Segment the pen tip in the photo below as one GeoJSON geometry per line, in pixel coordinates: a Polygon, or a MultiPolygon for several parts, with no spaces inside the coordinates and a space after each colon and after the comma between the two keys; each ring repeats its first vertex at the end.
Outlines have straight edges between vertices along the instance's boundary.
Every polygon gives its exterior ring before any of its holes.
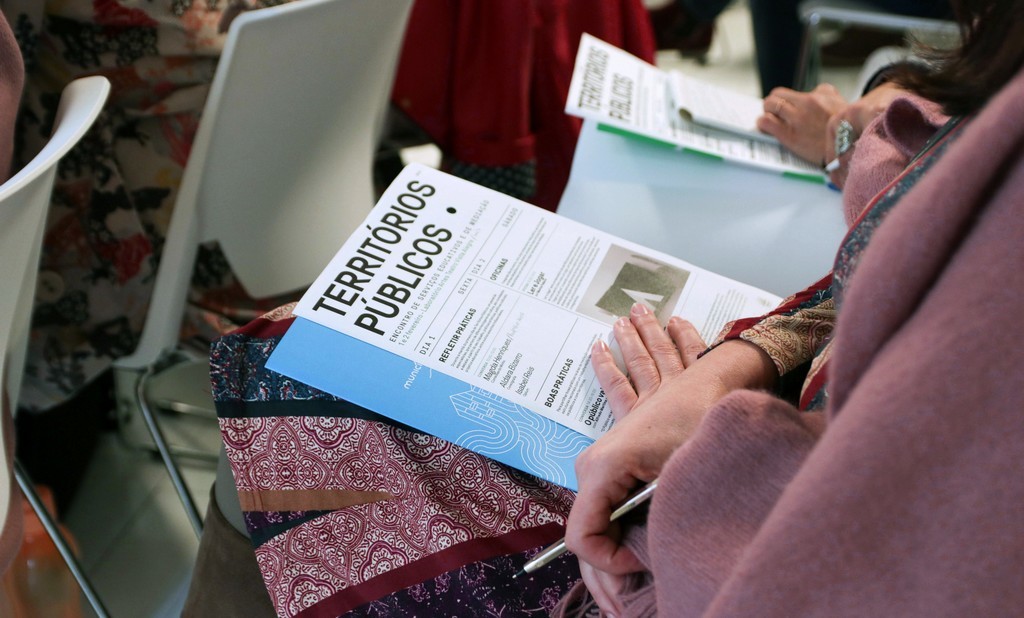
{"type": "Polygon", "coordinates": [[[512,576],[512,579],[516,579],[527,574],[525,570],[520,570],[512,576]]]}

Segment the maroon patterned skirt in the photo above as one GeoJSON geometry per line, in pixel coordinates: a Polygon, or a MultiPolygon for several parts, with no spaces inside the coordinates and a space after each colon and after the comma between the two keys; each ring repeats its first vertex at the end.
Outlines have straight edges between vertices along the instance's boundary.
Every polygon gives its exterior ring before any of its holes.
{"type": "Polygon", "coordinates": [[[513,580],[512,575],[538,550],[561,537],[574,494],[565,489],[507,467],[455,445],[395,423],[366,410],[264,368],[265,361],[293,320],[287,306],[215,341],[211,351],[211,372],[221,429],[261,574],[277,613],[282,616],[335,616],[343,614],[375,616],[545,616],[580,577],[576,560],[568,555],[530,576],[513,580]]]}

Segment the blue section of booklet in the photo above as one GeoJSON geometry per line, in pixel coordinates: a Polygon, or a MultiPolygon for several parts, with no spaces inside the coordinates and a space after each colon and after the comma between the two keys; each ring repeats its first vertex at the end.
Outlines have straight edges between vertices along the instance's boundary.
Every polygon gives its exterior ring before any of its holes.
{"type": "Polygon", "coordinates": [[[495,394],[382,349],[297,316],[267,362],[268,368],[419,430],[454,443],[492,459],[573,490],[577,490],[574,462],[578,454],[593,441],[589,438],[495,394]]]}

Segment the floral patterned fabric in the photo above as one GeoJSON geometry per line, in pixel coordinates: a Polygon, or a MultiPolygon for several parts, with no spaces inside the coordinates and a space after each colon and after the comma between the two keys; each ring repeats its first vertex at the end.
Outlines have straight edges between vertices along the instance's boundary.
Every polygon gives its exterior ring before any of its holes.
{"type": "MultiPolygon", "coordinates": [[[[28,72],[19,130],[22,138],[17,158],[24,163],[45,143],[62,86],[81,75],[102,74],[112,80],[112,94],[92,133],[62,163],[47,227],[22,404],[30,410],[45,410],[66,401],[110,366],[113,359],[135,350],[179,184],[224,39],[221,27],[239,10],[282,4],[285,0],[1,0],[26,59],[28,72]]],[[[400,64],[395,102],[451,155],[452,172],[554,209],[566,179],[580,123],[561,113],[579,33],[586,29],[645,58],[653,59],[653,43],[646,12],[639,0],[464,2],[417,1],[407,43],[400,64]],[[485,69],[498,59],[517,75],[485,69]]],[[[200,253],[183,337],[199,335],[208,340],[290,299],[250,299],[235,279],[222,253],[211,245],[200,253]]]]}
{"type": "Polygon", "coordinates": [[[572,492],[509,468],[446,441],[399,426],[382,417],[264,368],[265,361],[293,320],[287,306],[215,341],[211,353],[211,373],[221,430],[259,567],[276,611],[280,616],[544,616],[580,576],[575,558],[564,557],[532,576],[511,579],[525,561],[546,545],[561,537],[572,500],[572,492]]]}
{"type": "MultiPolygon", "coordinates": [[[[62,161],[47,222],[22,404],[30,410],[44,410],[65,401],[107,368],[113,359],[133,351],[142,327],[160,254],[183,171],[224,38],[219,25],[237,9],[279,4],[282,0],[45,0],[4,0],[3,9],[18,39],[26,61],[26,85],[19,122],[18,162],[28,161],[47,140],[61,90],[79,76],[101,74],[112,81],[112,94],[93,130],[62,161]]],[[[284,301],[280,297],[257,302],[247,296],[216,247],[203,249],[195,275],[188,335],[202,333],[211,338],[284,301]]]]}

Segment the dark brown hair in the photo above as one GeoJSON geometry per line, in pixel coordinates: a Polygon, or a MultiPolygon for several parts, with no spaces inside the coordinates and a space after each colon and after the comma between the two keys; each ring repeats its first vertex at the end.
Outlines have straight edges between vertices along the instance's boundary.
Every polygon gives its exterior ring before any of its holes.
{"type": "Polygon", "coordinates": [[[925,51],[926,59],[937,62],[937,70],[926,72],[912,70],[900,71],[891,76],[892,80],[924,97],[941,104],[949,115],[964,115],[978,110],[1016,74],[1024,64],[1024,0],[951,0],[953,12],[961,30],[961,44],[958,48],[944,52],[931,49],[925,51]]]}

